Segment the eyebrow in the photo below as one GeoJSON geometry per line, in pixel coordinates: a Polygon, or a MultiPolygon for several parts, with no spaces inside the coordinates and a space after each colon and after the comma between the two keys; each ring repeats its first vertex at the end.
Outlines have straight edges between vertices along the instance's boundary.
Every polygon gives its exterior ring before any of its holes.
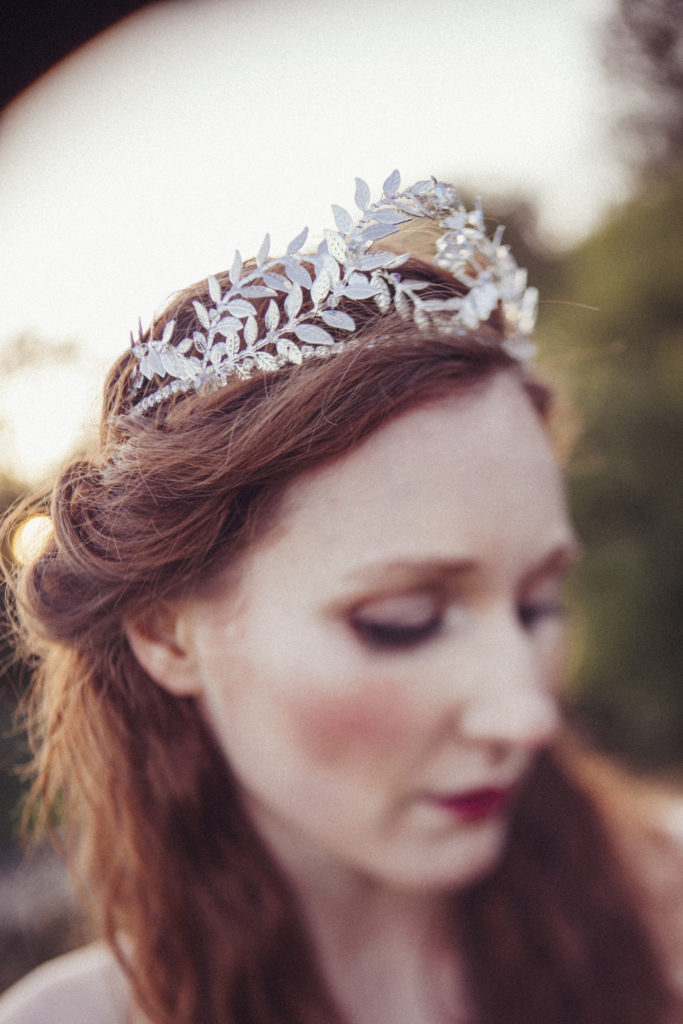
{"type": "Polygon", "coordinates": [[[411,585],[422,582],[429,582],[448,579],[469,574],[476,569],[476,561],[471,559],[398,559],[386,562],[373,563],[351,573],[345,579],[348,583],[369,585],[406,582],[411,585]]]}
{"type": "MultiPolygon", "coordinates": [[[[397,586],[404,585],[413,587],[429,583],[450,581],[467,576],[475,572],[478,566],[477,560],[468,558],[454,559],[430,558],[426,559],[412,559],[408,558],[370,564],[348,574],[344,581],[351,585],[378,586],[397,586]]],[[[525,576],[526,581],[565,571],[572,567],[581,556],[583,545],[573,536],[552,548],[525,576]]]]}
{"type": "Polygon", "coordinates": [[[525,584],[535,580],[556,574],[561,574],[572,568],[580,559],[583,553],[583,547],[578,538],[574,537],[556,546],[535,566],[524,577],[525,584]]]}

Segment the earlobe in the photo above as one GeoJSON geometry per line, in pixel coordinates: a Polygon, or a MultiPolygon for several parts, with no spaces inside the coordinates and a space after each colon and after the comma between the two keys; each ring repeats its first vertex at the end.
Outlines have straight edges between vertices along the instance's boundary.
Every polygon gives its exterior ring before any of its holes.
{"type": "Polygon", "coordinates": [[[183,636],[182,620],[177,610],[171,605],[165,603],[124,621],[124,630],[131,648],[138,662],[151,678],[163,688],[178,696],[197,696],[201,689],[195,660],[189,645],[183,636]]]}

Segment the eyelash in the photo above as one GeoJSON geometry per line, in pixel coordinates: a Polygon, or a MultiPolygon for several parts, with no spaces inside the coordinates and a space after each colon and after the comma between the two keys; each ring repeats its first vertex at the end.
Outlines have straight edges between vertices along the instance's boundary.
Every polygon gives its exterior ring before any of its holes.
{"type": "Polygon", "coordinates": [[[431,638],[440,630],[442,623],[442,618],[440,614],[424,622],[414,625],[402,625],[386,622],[367,620],[357,617],[352,620],[353,627],[360,639],[369,647],[375,649],[398,649],[415,647],[431,638]]]}
{"type": "MultiPolygon", "coordinates": [[[[411,625],[403,625],[387,622],[368,620],[358,617],[352,618],[352,625],[359,638],[371,649],[409,649],[429,640],[439,632],[444,621],[441,614],[434,616],[422,623],[411,625]]],[[[558,601],[533,604],[522,604],[518,610],[519,621],[525,629],[531,629],[545,619],[562,619],[566,617],[566,608],[558,601]]]]}
{"type": "Polygon", "coordinates": [[[565,606],[560,602],[548,601],[550,602],[543,602],[520,605],[518,614],[520,622],[524,628],[531,629],[542,620],[551,618],[564,619],[567,613],[565,606]]]}

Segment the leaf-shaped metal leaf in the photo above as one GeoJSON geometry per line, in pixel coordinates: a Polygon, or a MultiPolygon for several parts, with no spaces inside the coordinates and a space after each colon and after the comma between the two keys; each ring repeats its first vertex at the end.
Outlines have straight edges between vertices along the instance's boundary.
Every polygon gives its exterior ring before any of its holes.
{"type": "Polygon", "coordinates": [[[327,229],[324,232],[328,252],[333,258],[339,262],[343,262],[346,256],[346,246],[343,237],[340,233],[327,229]]]}
{"type": "Polygon", "coordinates": [[[299,365],[302,361],[302,356],[301,351],[294,341],[283,338],[278,340],[277,347],[278,355],[290,362],[299,365]]]}
{"type": "Polygon", "coordinates": [[[267,371],[275,371],[278,367],[278,362],[272,354],[265,352],[258,352],[255,357],[258,368],[267,371]]]}
{"type": "Polygon", "coordinates": [[[185,355],[193,347],[194,343],[193,339],[190,337],[185,337],[177,344],[176,349],[180,355],[185,355]]]}
{"type": "Polygon", "coordinates": [[[193,332],[193,340],[196,351],[203,355],[206,351],[208,342],[206,337],[199,332],[193,332]]]}
{"type": "Polygon", "coordinates": [[[350,284],[341,289],[341,294],[352,299],[363,299],[372,297],[378,290],[377,286],[370,284],[350,284]]]}
{"type": "Polygon", "coordinates": [[[310,293],[312,302],[317,305],[321,302],[330,291],[331,283],[327,271],[323,269],[318,275],[312,285],[310,293]]]}
{"type": "Polygon", "coordinates": [[[351,316],[340,310],[332,309],[334,310],[321,310],[320,317],[327,326],[344,330],[351,331],[355,329],[355,322],[351,316]]]}
{"type": "Polygon", "coordinates": [[[235,362],[239,349],[240,339],[239,335],[236,333],[226,336],[225,340],[226,350],[226,359],[231,363],[235,362]]]}
{"type": "Polygon", "coordinates": [[[226,344],[223,342],[218,342],[213,345],[209,353],[209,361],[215,366],[219,365],[222,359],[226,356],[227,350],[226,344]]]}
{"type": "Polygon", "coordinates": [[[299,312],[302,304],[303,298],[302,290],[298,283],[294,282],[291,290],[285,300],[284,305],[286,311],[290,319],[295,318],[299,312]]]}
{"type": "Polygon", "coordinates": [[[216,333],[226,336],[233,333],[237,330],[240,330],[242,326],[241,320],[232,316],[224,317],[216,324],[214,329],[216,333]]]}
{"type": "Polygon", "coordinates": [[[233,285],[238,285],[242,272],[242,259],[239,250],[236,250],[232,266],[229,275],[231,281],[233,285]]]}
{"type": "Polygon", "coordinates": [[[246,321],[243,332],[245,341],[248,346],[252,346],[256,340],[258,333],[258,328],[256,318],[250,315],[246,321]]]}
{"type": "Polygon", "coordinates": [[[395,233],[398,229],[396,225],[372,224],[363,229],[361,236],[363,240],[372,241],[380,239],[395,233]]]}
{"type": "Polygon", "coordinates": [[[197,318],[202,326],[206,329],[208,329],[210,325],[209,315],[208,312],[203,304],[197,300],[193,300],[193,305],[197,318]]]}
{"type": "Polygon", "coordinates": [[[360,257],[359,263],[360,269],[369,271],[385,267],[387,263],[394,259],[394,254],[386,252],[371,252],[360,257]]]}
{"type": "Polygon", "coordinates": [[[308,227],[306,227],[288,244],[286,251],[287,255],[289,256],[299,251],[306,241],[308,234],[308,227]]]}
{"type": "Polygon", "coordinates": [[[286,260],[285,265],[287,273],[291,281],[306,288],[310,288],[312,284],[312,280],[310,274],[306,268],[294,260],[286,260]]]}
{"type": "Polygon", "coordinates": [[[312,345],[330,345],[334,343],[332,336],[324,329],[312,324],[300,324],[293,330],[296,336],[299,340],[312,345]]]}
{"type": "Polygon", "coordinates": [[[221,300],[221,287],[216,277],[212,275],[207,278],[207,282],[210,296],[216,306],[221,300]]]}
{"type": "Polygon", "coordinates": [[[172,321],[167,322],[163,330],[161,341],[163,345],[167,345],[170,341],[173,335],[175,327],[175,320],[170,320],[172,321]]]}
{"type": "Polygon", "coordinates": [[[404,279],[402,282],[402,288],[409,289],[412,291],[419,291],[429,286],[429,282],[417,279],[404,279]]]}
{"type": "Polygon", "coordinates": [[[467,219],[467,215],[465,211],[457,212],[443,220],[443,225],[449,229],[454,230],[460,230],[466,225],[467,219]]]}
{"type": "Polygon", "coordinates": [[[406,199],[398,199],[393,201],[393,204],[396,208],[401,210],[413,217],[422,217],[426,215],[418,208],[417,204],[406,199]]]}
{"type": "Polygon", "coordinates": [[[384,266],[394,269],[401,266],[411,258],[410,252],[406,252],[398,255],[392,256],[385,262],[384,266]]]}
{"type": "Polygon", "coordinates": [[[182,365],[183,357],[178,355],[174,349],[165,349],[160,352],[161,363],[165,372],[166,373],[176,378],[183,376],[183,369],[182,365]]]}
{"type": "Polygon", "coordinates": [[[163,376],[165,371],[158,350],[151,348],[148,352],[145,358],[140,365],[140,369],[144,376],[150,379],[156,374],[163,376]]]}
{"type": "Polygon", "coordinates": [[[254,315],[256,310],[252,303],[244,299],[236,298],[227,303],[227,310],[233,315],[242,319],[250,315],[254,315]]]}
{"type": "Polygon", "coordinates": [[[257,254],[256,260],[258,267],[267,259],[270,247],[270,236],[267,232],[257,254]]]}
{"type": "Polygon", "coordinates": [[[274,272],[266,272],[263,276],[264,283],[271,288],[287,293],[290,289],[291,283],[284,275],[274,272]]]}
{"type": "Polygon", "coordinates": [[[328,253],[324,253],[320,258],[319,263],[320,268],[325,270],[333,284],[340,279],[340,270],[339,265],[333,256],[328,253]]]}
{"type": "Polygon", "coordinates": [[[271,298],[265,317],[265,323],[267,330],[271,331],[278,327],[280,316],[280,311],[276,302],[271,298]]]}
{"type": "Polygon", "coordinates": [[[363,179],[357,177],[355,180],[355,201],[360,210],[365,212],[370,204],[370,200],[371,196],[369,187],[363,179]]]}
{"type": "Polygon", "coordinates": [[[389,177],[385,181],[383,185],[383,193],[389,198],[396,194],[400,189],[400,173],[396,168],[389,177]]]}
{"type": "Polygon", "coordinates": [[[347,210],[335,204],[332,204],[332,211],[337,229],[343,234],[350,234],[353,230],[354,222],[347,210]]]}
{"type": "Polygon", "coordinates": [[[389,224],[398,224],[403,223],[409,220],[408,215],[400,211],[394,209],[380,208],[373,211],[373,218],[380,223],[389,224]]]}
{"type": "Polygon", "coordinates": [[[273,296],[276,292],[270,287],[262,285],[251,285],[240,288],[240,295],[244,298],[256,298],[273,296]]]}

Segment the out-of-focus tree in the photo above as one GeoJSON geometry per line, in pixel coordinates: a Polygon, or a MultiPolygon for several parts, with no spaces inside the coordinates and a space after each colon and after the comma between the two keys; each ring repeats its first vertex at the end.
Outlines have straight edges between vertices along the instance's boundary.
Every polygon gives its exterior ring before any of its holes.
{"type": "Polygon", "coordinates": [[[605,65],[621,89],[624,109],[620,122],[621,133],[627,142],[627,157],[634,166],[647,172],[666,170],[683,159],[683,0],[618,0],[616,11],[607,23],[605,35],[605,65]]]}
{"type": "Polygon", "coordinates": [[[583,244],[562,259],[563,281],[557,297],[596,308],[553,307],[548,327],[561,377],[567,379],[584,426],[571,465],[570,477],[574,514],[589,554],[579,574],[580,607],[578,637],[581,653],[576,678],[578,712],[599,743],[646,767],[680,767],[683,748],[683,707],[679,679],[683,655],[680,609],[683,605],[683,518],[680,499],[680,438],[683,434],[683,235],[683,173],[642,192],[583,244]]]}
{"type": "MultiPolygon", "coordinates": [[[[23,739],[13,728],[13,717],[21,686],[21,668],[16,659],[10,636],[9,620],[5,608],[4,584],[0,583],[0,856],[14,841],[18,816],[18,803],[21,793],[21,785],[15,769],[20,760],[25,758],[23,739]]],[[[24,488],[18,480],[0,469],[0,517],[21,494],[24,488]]],[[[0,447],[2,444],[2,427],[0,423],[0,447]]]]}
{"type": "MultiPolygon", "coordinates": [[[[4,584],[0,581],[0,855],[11,846],[16,838],[19,799],[22,789],[15,767],[26,758],[23,737],[13,728],[13,718],[25,679],[25,669],[17,659],[13,647],[5,604],[4,584]]],[[[0,378],[3,388],[11,387],[13,381],[28,373],[49,373],[54,368],[76,363],[79,356],[78,346],[72,342],[48,342],[28,332],[9,339],[0,349],[0,378]]],[[[11,425],[0,412],[0,516],[29,489],[29,483],[21,477],[9,456],[11,445],[11,425]]]]}

